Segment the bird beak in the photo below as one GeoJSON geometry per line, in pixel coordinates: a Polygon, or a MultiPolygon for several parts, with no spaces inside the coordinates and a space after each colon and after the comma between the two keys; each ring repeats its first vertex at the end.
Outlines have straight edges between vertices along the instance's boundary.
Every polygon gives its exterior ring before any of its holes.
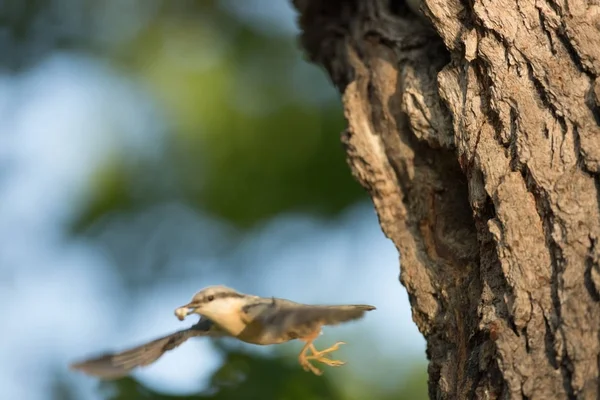
{"type": "Polygon", "coordinates": [[[179,320],[182,321],[186,318],[185,317],[193,313],[196,309],[196,307],[194,307],[189,304],[184,306],[183,306],[176,309],[174,313],[179,320]]]}

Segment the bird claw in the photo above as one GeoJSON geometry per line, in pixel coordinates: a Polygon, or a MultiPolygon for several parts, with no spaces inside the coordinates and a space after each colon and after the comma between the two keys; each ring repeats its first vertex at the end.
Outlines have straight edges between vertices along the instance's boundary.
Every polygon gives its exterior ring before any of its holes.
{"type": "Polygon", "coordinates": [[[334,360],[324,357],[319,357],[321,358],[316,358],[315,361],[317,361],[332,367],[338,367],[346,364],[346,362],[339,360],[334,360]]]}

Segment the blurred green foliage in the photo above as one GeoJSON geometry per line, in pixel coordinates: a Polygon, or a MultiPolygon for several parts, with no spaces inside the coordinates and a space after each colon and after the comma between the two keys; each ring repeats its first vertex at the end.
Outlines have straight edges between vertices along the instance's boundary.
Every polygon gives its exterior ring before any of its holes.
{"type": "Polygon", "coordinates": [[[223,365],[212,375],[208,388],[202,393],[189,396],[170,396],[154,392],[131,378],[126,378],[116,382],[103,385],[103,391],[108,394],[107,399],[114,400],[145,399],[180,400],[204,399],[209,400],[249,400],[253,399],[294,400],[343,400],[330,380],[321,378],[305,372],[300,366],[283,357],[270,357],[230,350],[226,354],[223,365]]]}
{"type": "Polygon", "coordinates": [[[215,371],[210,380],[209,386],[204,392],[191,395],[168,395],[155,392],[132,378],[125,378],[115,382],[103,383],[100,388],[108,400],[234,400],[347,400],[351,399],[380,400],[426,400],[426,377],[423,368],[405,379],[402,384],[392,390],[384,390],[375,387],[367,393],[361,393],[362,397],[348,396],[343,389],[329,379],[327,371],[319,377],[305,371],[295,362],[284,356],[266,356],[228,349],[224,353],[225,357],[223,365],[215,371]]]}
{"type": "MultiPolygon", "coordinates": [[[[166,7],[127,42],[120,43],[111,54],[113,64],[140,79],[156,98],[169,123],[168,149],[174,172],[170,178],[177,183],[176,191],[185,200],[241,228],[248,228],[284,212],[308,212],[327,217],[335,216],[348,206],[366,198],[361,188],[353,179],[346,164],[339,136],[345,124],[337,96],[322,72],[303,63],[294,36],[269,36],[241,24],[240,20],[211,2],[188,2],[195,7],[166,7]],[[309,82],[302,82],[302,73],[311,78],[309,82]]],[[[77,223],[77,227],[85,227],[110,210],[131,206],[136,200],[126,194],[135,189],[136,179],[124,180],[113,174],[111,181],[103,180],[103,190],[77,223]]],[[[132,176],[145,173],[142,167],[132,176]]],[[[150,189],[145,191],[148,196],[155,195],[150,189]]]]}

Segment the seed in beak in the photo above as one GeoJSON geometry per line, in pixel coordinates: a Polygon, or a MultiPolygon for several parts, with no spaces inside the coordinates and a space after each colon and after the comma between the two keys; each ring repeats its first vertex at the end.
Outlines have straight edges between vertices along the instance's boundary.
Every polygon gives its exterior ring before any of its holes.
{"type": "Polygon", "coordinates": [[[188,314],[189,314],[191,310],[187,307],[183,306],[185,307],[180,307],[175,310],[175,314],[177,318],[181,321],[183,321],[188,314]]]}

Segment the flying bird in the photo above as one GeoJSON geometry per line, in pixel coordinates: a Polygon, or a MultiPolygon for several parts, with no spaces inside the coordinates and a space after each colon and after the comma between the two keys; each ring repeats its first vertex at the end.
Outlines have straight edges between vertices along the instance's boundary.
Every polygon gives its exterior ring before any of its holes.
{"type": "Polygon", "coordinates": [[[188,304],[176,309],[175,314],[182,322],[187,316],[195,313],[200,315],[200,320],[191,327],[154,340],[139,346],[117,353],[110,353],[71,364],[71,368],[103,379],[116,379],[126,376],[135,368],[149,365],[161,357],[164,353],[177,347],[190,338],[199,336],[218,337],[233,337],[244,342],[259,345],[268,345],[284,343],[296,339],[302,341],[304,345],[298,357],[299,363],[305,370],[321,376],[322,371],[313,365],[311,361],[319,362],[334,367],[345,365],[343,361],[330,359],[326,356],[338,349],[345,342],[336,342],[332,347],[318,351],[312,342],[320,335],[323,326],[334,325],[362,318],[366,311],[375,310],[373,305],[307,305],[280,298],[267,298],[241,293],[225,286],[210,286],[196,293],[188,304]]]}

